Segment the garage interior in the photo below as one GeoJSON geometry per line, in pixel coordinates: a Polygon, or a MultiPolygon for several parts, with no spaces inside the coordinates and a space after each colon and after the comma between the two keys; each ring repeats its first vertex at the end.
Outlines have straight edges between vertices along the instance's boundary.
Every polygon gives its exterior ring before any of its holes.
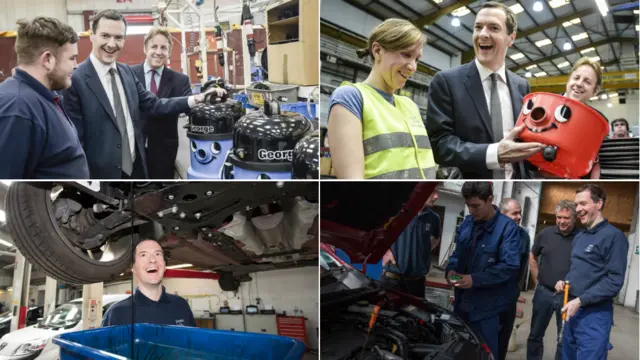
{"type": "MultiPolygon", "coordinates": [[[[563,93],[573,64],[584,55],[598,61],[603,69],[603,89],[587,103],[606,116],[610,122],[619,118],[627,119],[633,138],[640,136],[638,91],[639,85],[638,68],[639,41],[638,2],[626,0],[547,0],[543,1],[523,0],[501,1],[515,12],[518,25],[514,45],[507,50],[505,67],[528,81],[532,92],[563,93]],[[596,3],[608,4],[605,13],[596,3]]],[[[433,77],[437,72],[451,69],[474,60],[472,37],[474,20],[483,1],[419,0],[337,0],[323,2],[320,15],[321,27],[321,103],[320,124],[322,128],[328,128],[329,100],[334,90],[344,82],[362,82],[367,78],[372,66],[370,58],[360,59],[356,54],[357,49],[366,47],[366,38],[374,27],[389,18],[407,19],[422,29],[427,38],[416,72],[396,94],[408,97],[419,106],[424,121],[426,116],[428,88],[433,77]]],[[[637,163],[624,169],[602,164],[601,178],[638,178],[637,163]]],[[[321,155],[323,160],[330,158],[329,145],[325,138],[321,155]]],[[[331,168],[327,161],[321,175],[332,178],[331,168]]]]}
{"type": "MultiPolygon", "coordinates": [[[[77,63],[81,63],[89,57],[92,47],[89,36],[93,15],[106,8],[121,11],[128,23],[125,44],[118,57],[118,62],[133,66],[145,62],[144,37],[153,26],[164,26],[171,32],[173,41],[167,67],[188,76],[194,94],[212,87],[224,87],[228,93],[228,100],[224,101],[224,116],[234,117],[232,127],[247,115],[253,122],[264,115],[264,105],[276,107],[271,101],[279,101],[279,110],[266,115],[268,119],[295,123],[301,130],[294,134],[268,134],[258,138],[271,136],[280,141],[288,141],[287,149],[277,149],[292,152],[295,145],[318,128],[316,110],[319,99],[318,23],[319,0],[119,0],[106,3],[101,0],[55,0],[44,3],[34,0],[1,0],[0,5],[4,10],[0,16],[0,68],[0,83],[9,78],[16,65],[17,58],[14,48],[16,36],[16,21],[20,19],[32,19],[36,16],[51,16],[73,27],[79,35],[77,63]],[[240,102],[243,114],[233,113],[233,107],[240,102]]],[[[231,142],[231,133],[222,133],[221,117],[204,119],[182,114],[177,125],[179,146],[175,162],[174,179],[240,179],[241,175],[235,174],[227,158],[222,162],[211,162],[211,157],[218,154],[211,139],[205,144],[192,141],[208,133],[194,135],[184,127],[216,124],[215,136],[231,142]],[[224,176],[219,169],[225,165],[224,176]]],[[[283,174],[285,180],[292,177],[290,159],[283,162],[289,173],[283,174]]],[[[316,138],[304,140],[313,143],[316,138]]],[[[235,164],[240,168],[247,164],[235,164]]]]}
{"type": "MultiPolygon", "coordinates": [[[[161,238],[168,260],[163,282],[167,292],[183,297],[189,304],[199,328],[287,336],[303,341],[306,347],[303,359],[317,359],[319,322],[318,317],[318,296],[317,255],[311,260],[304,260],[290,268],[277,266],[268,271],[257,270],[248,274],[235,291],[224,291],[219,282],[221,272],[175,259],[191,245],[179,245],[174,234],[161,238]]],[[[5,323],[11,328],[6,332],[13,335],[45,318],[56,308],[75,299],[82,299],[82,322],[79,330],[99,328],[108,296],[116,295],[125,296],[131,294],[137,285],[129,267],[111,281],[81,285],[57,281],[26,261],[14,245],[6,223],[6,214],[3,207],[0,212],[0,300],[11,319],[5,323]],[[31,315],[31,308],[40,309],[41,313],[31,315]]],[[[306,236],[310,243],[316,243],[317,209],[307,207],[299,217],[309,232],[306,236]]],[[[1,181],[0,186],[0,204],[4,204],[11,181],[1,181]]],[[[194,258],[194,263],[201,264],[203,259],[194,258]]],[[[5,324],[0,319],[0,332],[5,324]]],[[[203,249],[205,257],[208,250],[203,249]]],[[[2,338],[0,344],[8,339],[2,338]]],[[[270,267],[261,266],[263,270],[270,267]]]]}
{"type": "MultiPolygon", "coordinates": [[[[614,348],[609,352],[608,359],[618,360],[635,359],[640,350],[638,346],[639,326],[638,302],[640,267],[638,229],[639,190],[637,182],[595,182],[605,190],[607,198],[603,216],[627,236],[629,243],[628,263],[623,288],[614,300],[614,325],[609,339],[614,348]]],[[[494,183],[494,203],[496,207],[504,197],[518,200],[522,209],[521,225],[531,237],[531,247],[536,234],[546,227],[555,225],[555,206],[560,199],[575,200],[575,190],[583,183],[550,181],[534,182],[503,181],[494,183]]],[[[447,181],[440,183],[437,200],[434,209],[440,215],[442,234],[440,243],[432,252],[431,268],[427,276],[427,300],[449,308],[453,293],[447,285],[444,272],[449,256],[453,253],[456,230],[468,212],[461,193],[463,181],[447,181]]],[[[526,360],[526,344],[530,329],[530,323],[534,290],[533,283],[527,266],[527,280],[523,286],[513,333],[506,360],[526,360]]],[[[551,349],[555,349],[557,333],[552,321],[548,327],[544,340],[545,349],[544,360],[552,360],[554,357],[551,349]]],[[[381,261],[377,264],[367,264],[366,274],[373,279],[378,279],[382,273],[381,261]]],[[[349,262],[349,257],[338,249],[337,254],[344,260],[349,262]]],[[[361,264],[352,264],[357,268],[363,269],[361,264]]],[[[577,228],[582,227],[577,220],[577,228]]]]}

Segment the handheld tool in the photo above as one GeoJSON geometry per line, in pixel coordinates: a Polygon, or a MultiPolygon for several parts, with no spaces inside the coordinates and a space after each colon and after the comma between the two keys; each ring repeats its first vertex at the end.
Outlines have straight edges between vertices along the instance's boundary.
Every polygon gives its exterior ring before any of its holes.
{"type": "Polygon", "coordinates": [[[368,326],[367,336],[361,353],[360,359],[363,359],[362,358],[364,354],[370,333],[376,322],[380,308],[377,304],[374,308],[373,312],[371,313],[370,320],[368,326]]]}
{"type": "MultiPolygon", "coordinates": [[[[566,311],[562,313],[562,324],[559,335],[558,340],[558,346],[561,347],[564,330],[567,316],[566,311]]],[[[567,305],[568,300],[569,290],[570,285],[569,281],[565,281],[564,284],[564,296],[563,307],[567,305]]]]}

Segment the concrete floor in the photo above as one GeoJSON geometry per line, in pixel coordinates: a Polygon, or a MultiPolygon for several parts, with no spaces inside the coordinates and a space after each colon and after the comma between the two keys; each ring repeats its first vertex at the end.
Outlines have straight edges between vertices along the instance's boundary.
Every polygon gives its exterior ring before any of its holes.
{"type": "Polygon", "coordinates": [[[302,360],[317,360],[319,358],[318,355],[318,354],[307,352],[303,355],[303,356],[302,360]]]}
{"type": "MultiPolygon", "coordinates": [[[[640,346],[638,340],[640,335],[639,326],[639,315],[633,309],[618,305],[614,306],[614,325],[610,334],[610,343],[614,346],[608,355],[608,360],[633,360],[638,359],[640,346]]],[[[518,327],[516,331],[516,350],[507,354],[506,360],[526,360],[526,344],[530,329],[530,319],[532,312],[532,306],[533,290],[521,293],[525,299],[526,303],[518,303],[518,308],[523,310],[524,314],[523,318],[516,318],[515,323],[518,327]]],[[[544,339],[544,355],[543,360],[554,360],[554,356],[557,340],[557,333],[554,315],[547,329],[544,339]]],[[[444,272],[432,267],[427,279],[433,281],[447,283],[444,279],[444,272]]]]}

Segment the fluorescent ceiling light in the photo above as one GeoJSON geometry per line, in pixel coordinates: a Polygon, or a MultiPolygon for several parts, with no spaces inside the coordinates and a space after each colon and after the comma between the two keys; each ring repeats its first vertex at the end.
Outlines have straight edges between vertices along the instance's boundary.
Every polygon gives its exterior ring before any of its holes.
{"type": "Polygon", "coordinates": [[[599,99],[598,96],[595,96],[590,98],[591,101],[595,101],[599,99]]]}
{"type": "Polygon", "coordinates": [[[565,42],[563,46],[563,49],[566,50],[571,50],[572,46],[573,45],[569,42],[565,42]]]}
{"type": "Polygon", "coordinates": [[[611,108],[613,106],[612,103],[608,103],[607,106],[607,107],[611,108]]]}
{"type": "Polygon", "coordinates": [[[608,96],[609,98],[616,97],[619,95],[616,93],[609,93],[608,96]]]}
{"type": "Polygon", "coordinates": [[[597,50],[593,47],[589,48],[588,48],[580,51],[581,54],[584,54],[597,50]]]}
{"type": "Polygon", "coordinates": [[[536,1],[533,6],[533,10],[537,12],[542,11],[543,9],[543,5],[541,1],[536,1]]]}
{"type": "Polygon", "coordinates": [[[604,100],[609,98],[608,97],[608,96],[605,92],[605,94],[600,95],[600,99],[604,100]]]}
{"type": "Polygon", "coordinates": [[[558,68],[562,68],[570,66],[570,63],[567,61],[564,62],[560,64],[557,64],[557,66],[558,68]]]}
{"type": "Polygon", "coordinates": [[[564,22],[563,25],[564,27],[568,27],[574,25],[575,25],[581,22],[580,18],[576,18],[570,21],[564,22]]]}
{"type": "Polygon", "coordinates": [[[13,244],[4,240],[0,239],[0,244],[4,245],[8,247],[13,247],[13,244]]]}
{"type": "Polygon", "coordinates": [[[451,25],[455,27],[459,27],[460,25],[460,19],[457,17],[453,17],[451,21],[451,25]]]}
{"type": "Polygon", "coordinates": [[[550,0],[548,3],[551,8],[556,8],[569,4],[569,0],[550,0]]]}
{"type": "Polygon", "coordinates": [[[531,65],[525,68],[527,69],[525,70],[529,70],[537,67],[537,64],[533,64],[535,65],[531,65]]]}
{"type": "Polygon", "coordinates": [[[515,4],[510,6],[509,7],[515,15],[516,14],[520,13],[524,11],[523,7],[518,3],[515,4]]]}
{"type": "Polygon", "coordinates": [[[526,78],[530,78],[532,75],[532,73],[530,72],[526,72],[525,75],[526,78]]]}
{"type": "Polygon", "coordinates": [[[571,37],[573,41],[576,41],[588,38],[588,34],[585,32],[578,34],[571,37]]]}
{"type": "Polygon", "coordinates": [[[524,58],[524,54],[520,53],[516,53],[512,55],[510,55],[510,57],[511,59],[516,60],[523,58],[524,58]]]}
{"type": "Polygon", "coordinates": [[[598,62],[600,61],[600,57],[598,56],[594,56],[596,57],[592,57],[589,59],[593,62],[598,62]]]}
{"type": "Polygon", "coordinates": [[[547,74],[546,72],[542,71],[543,72],[539,72],[535,74],[534,75],[534,76],[539,77],[546,76],[547,74]]]}
{"type": "Polygon", "coordinates": [[[470,11],[467,7],[463,6],[451,12],[452,15],[454,16],[461,17],[466,15],[470,13],[470,11]]]}
{"type": "Polygon", "coordinates": [[[442,3],[444,0],[434,0],[435,3],[438,4],[442,3]]]}
{"type": "Polygon", "coordinates": [[[537,41],[535,43],[536,46],[540,47],[552,44],[552,41],[549,39],[545,39],[537,41]]]}
{"type": "Polygon", "coordinates": [[[605,17],[608,13],[609,8],[608,7],[606,0],[595,0],[597,6],[603,17],[605,17]]]}
{"type": "Polygon", "coordinates": [[[168,269],[178,269],[182,268],[193,267],[193,265],[191,264],[178,264],[180,265],[169,266],[165,268],[168,269]]]}

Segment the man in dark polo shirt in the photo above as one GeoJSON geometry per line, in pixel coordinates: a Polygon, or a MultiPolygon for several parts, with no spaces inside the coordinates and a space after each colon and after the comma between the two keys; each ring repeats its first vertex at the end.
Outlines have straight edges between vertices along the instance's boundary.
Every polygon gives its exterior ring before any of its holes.
{"type": "Polygon", "coordinates": [[[71,27],[53,18],[45,17],[37,17],[31,21],[19,20],[15,47],[18,67],[14,72],[14,76],[0,84],[0,158],[2,162],[0,169],[0,179],[89,179],[89,174],[87,161],[78,138],[77,131],[61,105],[61,99],[55,91],[63,90],[71,86],[71,73],[76,67],[78,34],[71,27]]]}
{"type": "MultiPolygon", "coordinates": [[[[628,241],[624,233],[609,223],[602,213],[606,200],[606,195],[603,189],[594,184],[586,184],[577,189],[575,201],[578,219],[586,228],[574,237],[571,255],[571,265],[565,280],[570,281],[569,302],[562,308],[562,312],[566,312],[566,321],[562,341],[562,360],[605,359],[611,346],[609,342],[610,331],[613,324],[613,299],[620,291],[624,283],[629,245],[628,241]]],[[[564,280],[559,280],[555,286],[556,291],[561,292],[564,286],[564,280]]]]}
{"type": "Polygon", "coordinates": [[[138,286],[132,296],[111,306],[103,317],[102,326],[127,325],[132,323],[144,323],[164,325],[196,326],[194,317],[187,301],[180,296],[169,294],[161,283],[163,278],[166,266],[163,249],[156,240],[148,239],[141,242],[135,247],[134,261],[132,272],[138,282],[138,286]]]}
{"type": "Polygon", "coordinates": [[[436,188],[425,203],[423,208],[404,230],[383,259],[383,272],[380,281],[387,286],[421,298],[425,298],[425,276],[429,272],[431,261],[431,250],[436,247],[440,240],[441,225],[439,215],[431,210],[438,198],[438,191],[436,188]]]}
{"type": "Polygon", "coordinates": [[[518,275],[518,291],[511,300],[510,309],[501,314],[499,336],[499,346],[500,350],[498,360],[505,360],[508,347],[508,343],[512,332],[515,320],[517,308],[517,299],[523,284],[526,271],[526,267],[529,254],[530,242],[530,237],[526,230],[520,226],[522,218],[522,211],[520,203],[516,200],[512,198],[503,198],[499,205],[500,212],[514,221],[518,226],[519,233],[521,242],[520,247],[520,267],[518,275]]]}
{"type": "MultiPolygon", "coordinates": [[[[529,261],[532,276],[537,285],[533,299],[533,308],[530,333],[527,342],[527,360],[542,360],[544,352],[543,338],[554,312],[556,316],[556,324],[559,335],[561,324],[561,310],[563,303],[563,295],[555,291],[556,281],[565,279],[570,267],[572,244],[574,237],[577,233],[575,226],[576,218],[576,207],[574,202],[567,200],[561,200],[556,207],[556,225],[544,229],[536,235],[530,256],[529,261]]],[[[561,350],[558,346],[555,350],[555,360],[561,360],[561,350]]]]}

